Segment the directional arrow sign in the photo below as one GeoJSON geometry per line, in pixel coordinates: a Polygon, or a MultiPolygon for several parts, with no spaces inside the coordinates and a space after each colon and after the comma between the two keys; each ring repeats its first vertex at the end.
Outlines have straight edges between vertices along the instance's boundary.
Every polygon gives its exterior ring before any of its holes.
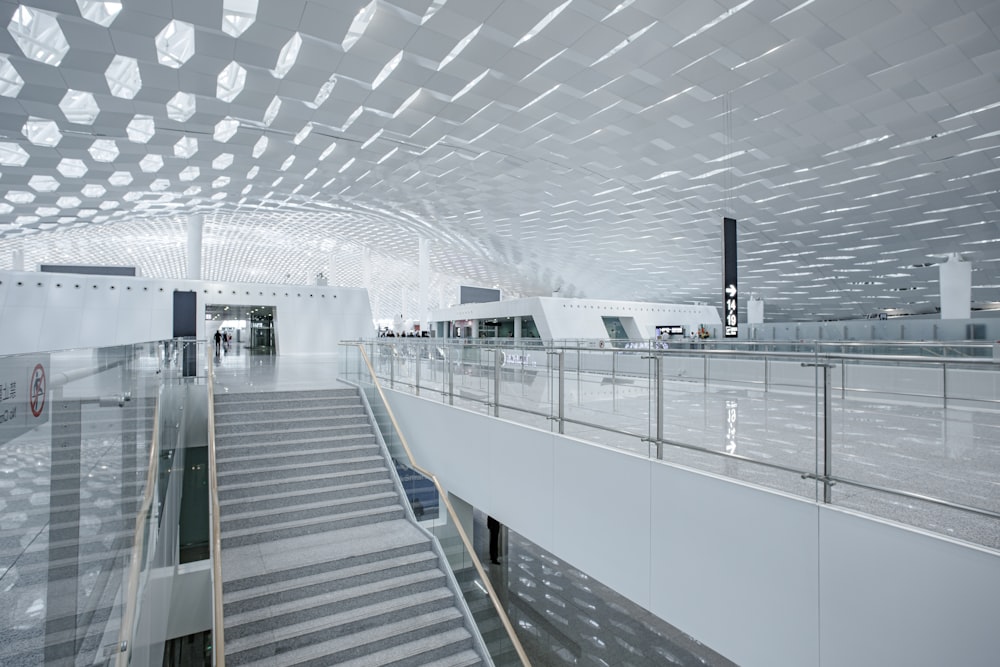
{"type": "Polygon", "coordinates": [[[728,217],[723,219],[723,286],[725,311],[724,336],[728,338],[738,337],[739,333],[737,316],[738,306],[737,250],[736,243],[736,220],[728,217]]]}

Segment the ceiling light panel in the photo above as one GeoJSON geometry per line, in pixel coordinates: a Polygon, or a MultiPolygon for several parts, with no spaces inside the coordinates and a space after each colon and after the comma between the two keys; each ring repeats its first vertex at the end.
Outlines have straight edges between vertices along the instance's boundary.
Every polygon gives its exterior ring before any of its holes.
{"type": "Polygon", "coordinates": [[[233,37],[240,37],[255,21],[258,8],[258,0],[223,0],[222,30],[227,34],[233,37]]]}
{"type": "Polygon", "coordinates": [[[24,5],[20,5],[15,9],[7,29],[26,57],[47,65],[58,66],[68,52],[70,48],[58,22],[56,14],[24,5]]]}

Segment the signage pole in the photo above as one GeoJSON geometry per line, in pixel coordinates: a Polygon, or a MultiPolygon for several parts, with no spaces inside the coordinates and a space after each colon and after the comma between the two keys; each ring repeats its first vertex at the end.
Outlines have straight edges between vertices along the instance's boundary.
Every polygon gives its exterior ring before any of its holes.
{"type": "Polygon", "coordinates": [[[734,338],[739,336],[738,321],[738,288],[736,234],[736,219],[724,217],[723,224],[723,299],[724,307],[723,316],[724,338],[734,338]]]}

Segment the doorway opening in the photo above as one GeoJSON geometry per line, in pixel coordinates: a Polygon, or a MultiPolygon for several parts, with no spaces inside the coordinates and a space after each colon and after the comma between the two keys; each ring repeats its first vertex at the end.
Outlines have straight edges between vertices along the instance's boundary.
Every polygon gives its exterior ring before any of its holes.
{"type": "Polygon", "coordinates": [[[248,353],[253,354],[277,354],[277,344],[275,324],[276,320],[276,306],[254,306],[213,304],[206,306],[205,314],[206,324],[206,337],[213,342],[217,330],[221,336],[218,354],[223,355],[248,353]]]}

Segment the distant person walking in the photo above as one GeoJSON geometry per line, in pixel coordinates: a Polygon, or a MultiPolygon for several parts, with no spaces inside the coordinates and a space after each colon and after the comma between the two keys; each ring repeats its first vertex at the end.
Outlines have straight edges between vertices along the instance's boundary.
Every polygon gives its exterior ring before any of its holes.
{"type": "Polygon", "coordinates": [[[493,564],[500,564],[499,557],[499,545],[500,529],[501,523],[491,516],[487,516],[487,524],[489,531],[489,542],[490,562],[493,564]]]}
{"type": "Polygon", "coordinates": [[[222,336],[221,331],[217,330],[214,335],[215,349],[216,357],[221,353],[221,346],[222,336]]]}

